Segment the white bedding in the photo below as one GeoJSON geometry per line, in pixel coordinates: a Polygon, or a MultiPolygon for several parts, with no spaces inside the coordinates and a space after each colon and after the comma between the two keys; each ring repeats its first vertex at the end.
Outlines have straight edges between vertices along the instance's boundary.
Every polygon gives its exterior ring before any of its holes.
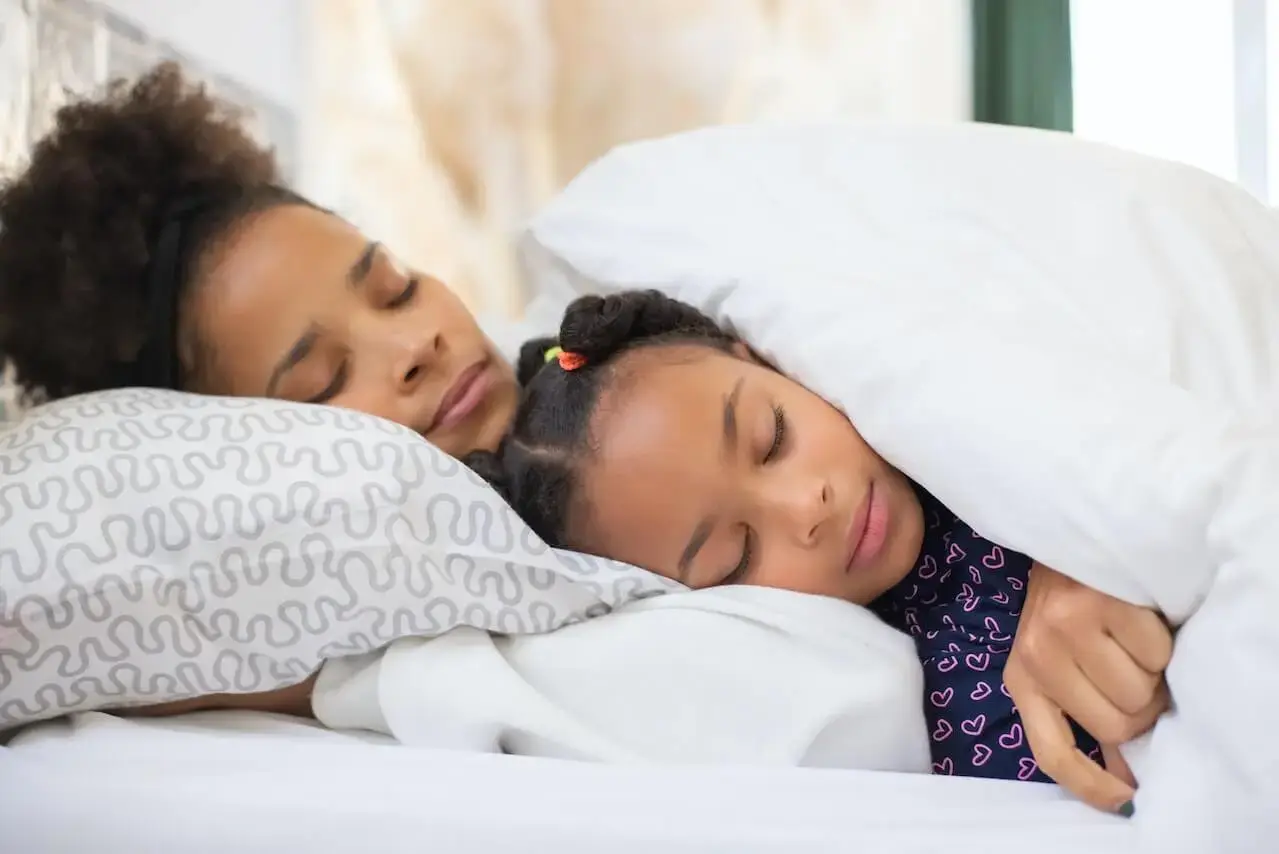
{"type": "Polygon", "coordinates": [[[1131,851],[1131,823],[1089,811],[1048,786],[845,771],[722,768],[674,769],[622,767],[519,757],[408,749],[377,744],[375,738],[325,731],[302,722],[251,713],[208,713],[158,721],[125,721],[94,713],[28,731],[0,754],[0,829],[4,850],[29,854],[150,854],[270,854],[344,852],[436,854],[553,852],[557,854],[727,852],[735,854],[876,851],[1090,852],[1102,854],[1131,851]]]}
{"type": "Polygon", "coordinates": [[[836,125],[718,128],[620,149],[586,171],[533,222],[524,245],[525,264],[537,285],[595,292],[657,286],[730,324],[763,355],[848,413],[867,442],[983,534],[1104,592],[1163,611],[1180,630],[1168,676],[1174,708],[1157,726],[1139,769],[1136,823],[1145,851],[1255,851],[1272,848],[1279,825],[1279,751],[1271,733],[1279,678],[1273,652],[1279,641],[1279,303],[1279,217],[1241,190],[1206,174],[1052,134],[976,126],[915,128],[836,125]]]}

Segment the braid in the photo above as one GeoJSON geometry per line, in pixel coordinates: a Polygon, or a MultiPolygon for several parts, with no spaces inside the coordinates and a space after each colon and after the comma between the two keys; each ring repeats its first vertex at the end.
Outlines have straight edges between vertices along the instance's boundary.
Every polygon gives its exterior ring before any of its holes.
{"type": "Polygon", "coordinates": [[[688,305],[651,290],[628,292],[606,297],[588,296],[574,301],[565,312],[558,340],[563,349],[585,357],[585,366],[569,372],[545,360],[545,351],[556,343],[553,338],[528,341],[521,350],[517,370],[524,392],[510,432],[495,452],[478,451],[469,455],[462,461],[492,485],[537,535],[552,547],[573,547],[568,527],[580,480],[580,467],[591,456],[590,423],[601,396],[617,376],[616,367],[623,356],[637,350],[688,343],[726,352],[735,340],[707,316],[688,305]]]}

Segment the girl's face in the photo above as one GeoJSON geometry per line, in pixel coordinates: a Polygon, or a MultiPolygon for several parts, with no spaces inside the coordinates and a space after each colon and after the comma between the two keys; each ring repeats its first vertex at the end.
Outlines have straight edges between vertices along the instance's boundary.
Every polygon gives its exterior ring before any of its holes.
{"type": "Polygon", "coordinates": [[[594,417],[590,436],[595,450],[585,466],[579,499],[570,518],[570,540],[579,548],[637,565],[697,588],[739,583],[783,588],[866,604],[904,578],[918,557],[923,528],[921,507],[907,479],[872,451],[843,414],[804,387],[750,358],[743,348],[736,356],[692,344],[641,350],[623,357],[594,417]]]}
{"type": "Polygon", "coordinates": [[[198,393],[271,398],[330,404],[376,415],[414,429],[451,455],[496,447],[515,411],[519,393],[513,371],[478,327],[472,315],[443,283],[400,266],[388,252],[336,216],[297,204],[255,212],[235,227],[208,259],[188,310],[187,361],[198,365],[198,393]]]}

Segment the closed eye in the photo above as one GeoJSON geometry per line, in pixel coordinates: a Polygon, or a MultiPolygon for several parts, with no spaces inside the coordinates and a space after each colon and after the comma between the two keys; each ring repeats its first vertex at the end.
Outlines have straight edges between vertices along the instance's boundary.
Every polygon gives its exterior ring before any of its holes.
{"type": "Polygon", "coordinates": [[[745,531],[741,557],[733,570],[721,580],[720,586],[741,584],[750,570],[754,548],[754,534],[748,527],[745,531]]]}
{"type": "Polygon", "coordinates": [[[346,383],[349,372],[349,362],[345,359],[339,367],[332,380],[326,388],[318,394],[305,402],[313,404],[324,404],[336,397],[342,390],[346,383]]]}
{"type": "Polygon", "coordinates": [[[387,303],[386,308],[394,310],[401,307],[411,302],[418,290],[419,281],[417,277],[413,277],[409,279],[401,293],[387,303]]]}
{"type": "Polygon", "coordinates": [[[787,422],[784,410],[780,405],[775,405],[773,409],[774,417],[774,437],[771,445],[763,460],[764,464],[768,464],[776,459],[784,447],[787,429],[787,422]]]}

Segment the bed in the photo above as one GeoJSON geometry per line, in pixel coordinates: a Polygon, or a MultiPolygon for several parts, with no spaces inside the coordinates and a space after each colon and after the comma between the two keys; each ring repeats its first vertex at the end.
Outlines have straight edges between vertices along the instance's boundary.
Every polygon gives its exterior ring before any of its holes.
{"type": "Polygon", "coordinates": [[[582,852],[781,852],[868,851],[920,852],[959,848],[979,837],[984,851],[1131,851],[1129,823],[1071,802],[1051,787],[1032,784],[800,769],[622,767],[519,757],[398,748],[369,735],[329,732],[309,723],[263,714],[223,712],[144,722],[91,713],[29,729],[0,751],[0,818],[7,850],[29,854],[60,852],[345,852],[582,852]]]}

